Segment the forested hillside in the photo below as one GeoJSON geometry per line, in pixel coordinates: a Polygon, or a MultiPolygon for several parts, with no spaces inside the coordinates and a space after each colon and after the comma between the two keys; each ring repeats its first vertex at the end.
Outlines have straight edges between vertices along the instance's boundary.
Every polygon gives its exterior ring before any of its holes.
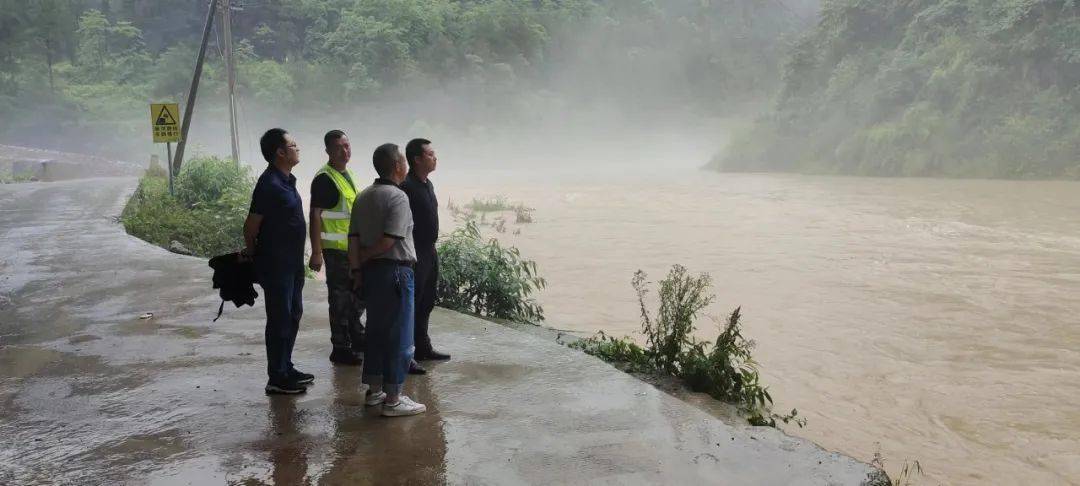
{"type": "Polygon", "coordinates": [[[767,170],[879,175],[1038,178],[1080,178],[1080,3],[1073,0],[824,0],[818,25],[793,47],[782,73],[783,81],[773,109],[712,162],[713,167],[728,171],[767,170]]]}
{"type": "MultiPolygon", "coordinates": [[[[699,0],[232,0],[237,9],[232,20],[239,61],[239,93],[244,106],[301,116],[323,110],[343,111],[376,102],[440,94],[463,102],[456,119],[527,116],[538,108],[604,100],[634,108],[675,105],[713,112],[731,108],[733,101],[764,98],[778,86],[779,63],[786,45],[813,15],[797,9],[811,1],[699,0]]],[[[146,148],[146,104],[152,100],[184,101],[208,4],[205,0],[0,0],[0,141],[119,155],[146,148]]],[[[225,88],[220,31],[213,33],[199,100],[220,98],[225,88]]]]}

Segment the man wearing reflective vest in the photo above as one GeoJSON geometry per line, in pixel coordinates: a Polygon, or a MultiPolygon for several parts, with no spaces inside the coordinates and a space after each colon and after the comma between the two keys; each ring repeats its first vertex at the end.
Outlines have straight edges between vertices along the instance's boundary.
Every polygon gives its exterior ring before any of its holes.
{"type": "Polygon", "coordinates": [[[324,139],[328,161],[317,173],[311,184],[310,223],[309,234],[312,250],[308,266],[316,273],[325,265],[329,305],[329,318],[333,350],[330,356],[331,363],[346,365],[358,365],[362,363],[361,354],[364,348],[364,328],[360,318],[364,311],[363,304],[354,292],[348,262],[348,234],[352,207],[358,191],[355,184],[356,178],[346,167],[351,157],[351,146],[345,133],[340,130],[331,130],[325,134],[324,139]]]}

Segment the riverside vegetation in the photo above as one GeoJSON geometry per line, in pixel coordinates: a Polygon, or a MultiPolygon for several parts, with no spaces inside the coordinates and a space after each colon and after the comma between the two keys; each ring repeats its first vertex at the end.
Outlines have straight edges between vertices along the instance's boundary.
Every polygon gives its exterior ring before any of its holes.
{"type": "MultiPolygon", "coordinates": [[[[602,333],[570,343],[571,347],[616,364],[625,371],[677,377],[693,390],[736,405],[752,425],[777,426],[777,421],[804,426],[805,422],[796,409],[783,415],[772,412],[772,396],[762,383],[752,353],[754,342],[742,336],[741,309],[735,309],[721,326],[719,336],[712,343],[694,338],[696,317],[716,298],[709,293],[711,278],[707,273],[692,277],[682,265],[675,265],[659,285],[659,308],[655,314],[650,312],[646,303],[649,290],[646,273],[638,271],[631,280],[639,301],[645,347],[627,337],[617,338],[602,333]]],[[[533,210],[520,203],[511,203],[505,196],[477,198],[462,206],[452,205],[451,212],[464,224],[439,243],[440,273],[438,305],[471,314],[537,324],[543,320],[543,309],[531,296],[543,288],[547,283],[538,273],[536,263],[523,257],[515,247],[504,247],[494,238],[485,241],[480,230],[483,220],[476,217],[490,212],[533,210]]],[[[491,227],[499,234],[501,225],[492,222],[491,227]]]]}
{"type": "Polygon", "coordinates": [[[439,260],[439,274],[437,305],[486,317],[505,319],[533,323],[543,321],[543,307],[531,297],[533,293],[544,288],[546,281],[538,274],[535,262],[524,258],[516,248],[502,246],[496,239],[484,240],[476,221],[470,221],[441,240],[438,246],[439,260]]]}
{"type": "Polygon", "coordinates": [[[741,335],[741,308],[736,308],[720,326],[720,333],[714,342],[701,341],[694,337],[696,318],[701,311],[714,301],[715,296],[709,293],[711,278],[708,274],[692,275],[682,265],[675,265],[659,284],[659,307],[655,313],[650,312],[646,301],[649,291],[647,276],[643,271],[636,272],[632,280],[639,302],[645,346],[641,346],[628,337],[617,338],[602,333],[574,342],[569,345],[609,362],[617,363],[629,372],[675,376],[680,379],[694,391],[706,393],[716,399],[737,405],[752,425],[777,426],[777,421],[805,426],[805,421],[794,408],[785,416],[772,411],[773,400],[767,389],[760,381],[757,364],[752,357],[754,342],[741,335]]]}
{"type": "MultiPolygon", "coordinates": [[[[881,482],[886,486],[911,486],[919,482],[915,479],[923,476],[923,470],[919,460],[904,462],[894,475],[890,475],[881,482]]],[[[870,464],[882,471],[886,471],[886,461],[880,451],[875,451],[870,464]]]]}
{"type": "MultiPolygon", "coordinates": [[[[505,233],[508,220],[504,213],[512,212],[514,216],[513,223],[518,225],[534,223],[534,209],[519,202],[512,202],[505,196],[499,195],[494,197],[482,198],[474,198],[469,202],[463,205],[455,204],[452,200],[448,204],[448,209],[455,220],[464,222],[473,221],[482,226],[489,225],[499,233],[505,233]],[[490,223],[487,218],[489,214],[494,215],[490,223]]],[[[515,235],[521,234],[521,227],[514,230],[515,235]]]]}

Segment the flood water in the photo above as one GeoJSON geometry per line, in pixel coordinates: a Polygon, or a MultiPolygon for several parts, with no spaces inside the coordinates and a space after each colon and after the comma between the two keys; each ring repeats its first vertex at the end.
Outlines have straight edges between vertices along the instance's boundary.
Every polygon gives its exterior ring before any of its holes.
{"type": "MultiPolygon", "coordinates": [[[[892,474],[906,461],[920,461],[928,484],[1077,484],[1080,473],[1080,183],[867,178],[712,173],[690,168],[649,172],[620,170],[455,171],[441,165],[435,176],[442,206],[500,194],[535,208],[535,223],[516,225],[511,217],[504,234],[484,229],[536,261],[549,286],[540,296],[551,328],[633,335],[639,328],[638,306],[630,281],[635,270],[644,269],[655,283],[675,263],[712,275],[717,301],[707,312],[719,317],[742,305],[745,335],[757,342],[756,356],[779,411],[796,407],[809,421],[804,430],[789,425],[787,431],[867,461],[879,450],[892,474]]],[[[698,334],[705,339],[716,335],[716,324],[703,318],[698,334]]]]}

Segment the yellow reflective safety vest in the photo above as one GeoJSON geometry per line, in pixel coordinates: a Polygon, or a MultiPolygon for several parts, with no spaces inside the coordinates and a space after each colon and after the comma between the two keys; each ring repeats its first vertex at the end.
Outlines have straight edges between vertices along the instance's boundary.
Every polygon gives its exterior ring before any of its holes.
{"type": "Polygon", "coordinates": [[[349,180],[327,163],[316,174],[316,178],[320,174],[326,174],[335,185],[339,193],[338,204],[333,208],[321,211],[321,222],[322,226],[321,241],[323,249],[332,249],[344,251],[348,250],[348,236],[352,206],[357,194],[357,190],[351,181],[355,181],[357,176],[347,169],[349,180]]]}

